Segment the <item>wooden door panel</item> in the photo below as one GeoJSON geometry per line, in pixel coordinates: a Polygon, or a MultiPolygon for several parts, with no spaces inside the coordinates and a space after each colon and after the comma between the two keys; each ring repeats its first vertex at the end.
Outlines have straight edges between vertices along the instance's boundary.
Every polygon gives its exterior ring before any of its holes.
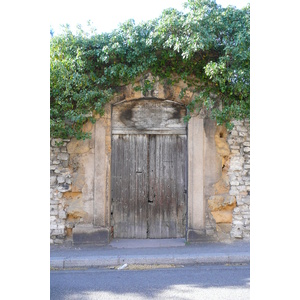
{"type": "Polygon", "coordinates": [[[147,238],[147,222],[148,184],[147,159],[148,151],[148,139],[146,135],[113,135],[112,138],[112,210],[112,223],[114,227],[114,236],[120,238],[147,238]]]}
{"type": "Polygon", "coordinates": [[[185,237],[185,216],[186,212],[185,197],[185,166],[186,144],[186,136],[178,135],[150,135],[149,148],[149,197],[148,216],[149,238],[164,238],[185,237]]]}
{"type": "Polygon", "coordinates": [[[186,135],[160,135],[156,134],[150,135],[143,134],[139,135],[123,135],[112,135],[112,226],[114,226],[114,237],[121,238],[173,238],[185,236],[186,213],[185,190],[186,146],[186,135]]]}

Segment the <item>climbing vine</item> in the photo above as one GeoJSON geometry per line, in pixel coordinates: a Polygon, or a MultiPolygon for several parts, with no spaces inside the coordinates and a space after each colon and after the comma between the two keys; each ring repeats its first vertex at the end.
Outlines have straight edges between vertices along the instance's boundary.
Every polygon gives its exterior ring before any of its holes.
{"type": "MultiPolygon", "coordinates": [[[[187,83],[189,88],[193,88],[197,95],[188,105],[188,112],[200,111],[203,107],[209,111],[210,116],[220,124],[226,124],[230,129],[232,119],[250,118],[250,6],[240,9],[233,7],[222,8],[213,0],[188,0],[185,4],[187,12],[181,12],[174,9],[167,9],[156,19],[136,25],[134,20],[129,20],[111,32],[98,34],[90,25],[90,32],[84,32],[79,24],[76,34],[70,30],[69,26],[65,25],[63,34],[50,38],[50,131],[52,137],[67,138],[74,137],[81,139],[90,138],[89,134],[82,131],[83,124],[89,120],[95,123],[95,114],[104,115],[104,105],[110,101],[120,85],[132,84],[138,76],[150,72],[155,76],[159,76],[160,80],[168,79],[169,85],[180,79],[187,83]]],[[[152,82],[146,82],[144,89],[150,89],[152,82]]],[[[182,89],[180,96],[184,96],[186,89],[182,89]]]]}

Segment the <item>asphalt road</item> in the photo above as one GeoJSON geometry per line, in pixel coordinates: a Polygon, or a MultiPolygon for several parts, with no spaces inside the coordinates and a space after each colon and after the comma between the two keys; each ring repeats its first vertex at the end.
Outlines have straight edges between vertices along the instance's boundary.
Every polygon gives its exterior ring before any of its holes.
{"type": "Polygon", "coordinates": [[[229,300],[250,299],[250,265],[199,265],[195,266],[186,266],[149,270],[131,270],[125,269],[121,270],[111,269],[64,270],[58,271],[51,271],[50,278],[50,300],[73,300],[77,299],[94,300],[98,299],[113,300],[125,299],[132,300],[157,299],[169,300],[187,300],[191,299],[195,300],[203,299],[207,300],[214,299],[219,300],[224,299],[229,300]]]}

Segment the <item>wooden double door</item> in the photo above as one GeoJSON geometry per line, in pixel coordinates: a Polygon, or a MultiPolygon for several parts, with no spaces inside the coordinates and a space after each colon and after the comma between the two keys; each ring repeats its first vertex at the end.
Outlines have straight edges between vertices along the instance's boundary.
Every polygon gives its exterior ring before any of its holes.
{"type": "Polygon", "coordinates": [[[111,222],[113,229],[113,234],[115,238],[173,238],[184,237],[186,232],[186,166],[186,134],[112,134],[112,189],[111,222]]]}

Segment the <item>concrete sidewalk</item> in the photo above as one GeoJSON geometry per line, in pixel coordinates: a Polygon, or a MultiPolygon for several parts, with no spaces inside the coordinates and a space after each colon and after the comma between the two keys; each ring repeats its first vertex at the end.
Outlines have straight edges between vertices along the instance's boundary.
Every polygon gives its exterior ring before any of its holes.
{"type": "Polygon", "coordinates": [[[214,242],[208,242],[186,245],[184,239],[164,239],[157,240],[149,239],[147,240],[114,240],[107,246],[86,245],[76,246],[57,246],[51,245],[50,252],[50,267],[54,269],[75,268],[108,267],[120,266],[124,264],[133,265],[171,264],[174,265],[201,264],[250,263],[250,241],[234,241],[226,243],[214,242]]]}

